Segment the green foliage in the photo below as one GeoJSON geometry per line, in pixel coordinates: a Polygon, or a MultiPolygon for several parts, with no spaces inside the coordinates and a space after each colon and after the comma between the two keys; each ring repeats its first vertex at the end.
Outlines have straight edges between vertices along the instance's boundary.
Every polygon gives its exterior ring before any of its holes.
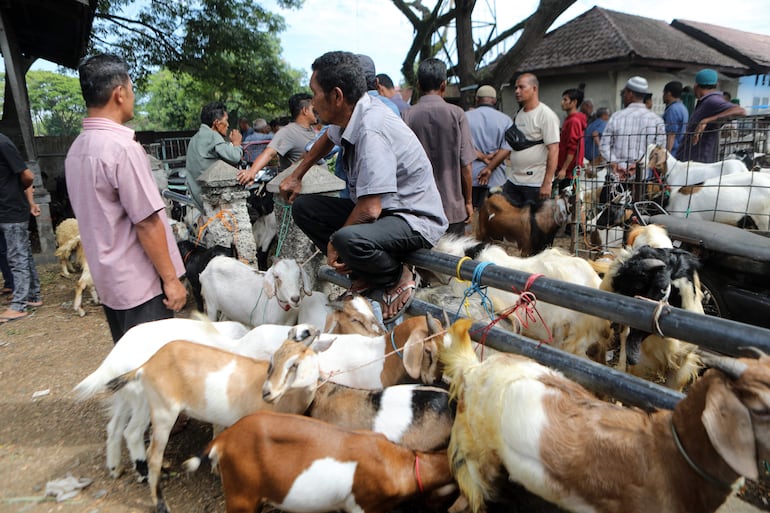
{"type": "Polygon", "coordinates": [[[190,75],[182,73],[174,74],[164,69],[150,76],[142,90],[138,93],[133,126],[137,129],[146,130],[194,130],[200,125],[199,118],[201,106],[207,101],[200,85],[190,75]]]}
{"type": "Polygon", "coordinates": [[[66,135],[75,135],[80,132],[81,122],[86,113],[85,105],[82,99],[78,78],[48,71],[29,71],[26,76],[30,105],[31,115],[33,120],[35,135],[49,135],[53,136],[66,135]]]}
{"type": "MultiPolygon", "coordinates": [[[[283,18],[266,10],[251,0],[99,0],[93,32],[91,52],[108,52],[120,55],[130,63],[134,79],[142,90],[154,70],[165,68],[173,75],[177,89],[189,93],[193,82],[198,104],[196,112],[205,101],[222,100],[229,106],[231,119],[242,113],[258,113],[264,117],[277,112],[285,113],[287,97],[298,91],[302,73],[291,68],[280,58],[281,48],[277,35],[285,26],[283,18]]],[[[172,117],[162,115],[157,119],[173,122],[175,128],[189,119],[186,101],[174,106],[179,114],[172,117]]],[[[281,7],[300,7],[303,0],[277,0],[281,7]]],[[[180,91],[166,93],[179,98],[180,91]]],[[[153,114],[147,111],[149,123],[153,114]]]]}

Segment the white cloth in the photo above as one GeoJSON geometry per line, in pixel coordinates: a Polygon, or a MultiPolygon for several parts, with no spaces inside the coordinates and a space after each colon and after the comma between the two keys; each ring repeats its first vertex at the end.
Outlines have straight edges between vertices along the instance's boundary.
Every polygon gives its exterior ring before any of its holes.
{"type": "Polygon", "coordinates": [[[529,111],[520,110],[514,117],[514,122],[519,130],[531,141],[543,140],[543,144],[539,144],[520,151],[512,151],[510,158],[510,168],[506,170],[507,177],[513,184],[523,186],[540,187],[545,177],[547,156],[548,156],[547,144],[558,144],[560,140],[560,124],[558,116],[546,105],[541,102],[533,109],[529,111]]]}

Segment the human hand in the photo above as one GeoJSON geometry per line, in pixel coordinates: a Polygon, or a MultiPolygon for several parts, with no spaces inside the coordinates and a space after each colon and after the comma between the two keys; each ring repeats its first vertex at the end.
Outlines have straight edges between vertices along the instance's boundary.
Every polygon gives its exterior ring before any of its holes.
{"type": "Polygon", "coordinates": [[[704,120],[698,124],[698,125],[693,136],[692,143],[693,145],[697,145],[700,140],[703,133],[706,128],[708,123],[704,120]]]}
{"type": "Polygon", "coordinates": [[[566,177],[566,169],[560,169],[556,176],[556,179],[561,180],[565,179],[566,177]]]}
{"type": "Polygon", "coordinates": [[[540,200],[545,200],[550,199],[552,191],[552,187],[550,183],[543,183],[540,188],[540,195],[539,193],[540,200]]]}
{"type": "Polygon", "coordinates": [[[41,210],[39,205],[35,203],[32,203],[30,209],[31,215],[35,217],[39,216],[41,214],[41,210]]]}
{"type": "Polygon", "coordinates": [[[483,168],[479,173],[477,180],[480,185],[487,185],[489,181],[489,179],[491,175],[491,170],[487,168],[483,168]]]}
{"type": "Polygon", "coordinates": [[[163,290],[166,297],[163,300],[164,305],[170,310],[174,311],[175,313],[180,311],[185,307],[187,291],[185,287],[178,278],[173,278],[175,279],[163,283],[163,290]]]}
{"type": "Polygon", "coordinates": [[[250,184],[254,181],[256,174],[256,169],[253,173],[251,168],[247,170],[241,170],[237,172],[236,178],[239,184],[244,185],[244,186],[250,184]]]}
{"type": "Polygon", "coordinates": [[[341,274],[348,274],[350,271],[345,263],[339,260],[339,255],[337,251],[334,247],[330,241],[327,245],[327,263],[337,272],[341,274]]]}
{"type": "Polygon", "coordinates": [[[293,203],[293,202],[299,194],[302,186],[301,181],[292,175],[288,175],[279,185],[279,193],[282,199],[283,199],[289,203],[293,203]]]}
{"type": "Polygon", "coordinates": [[[465,204],[466,211],[467,217],[465,221],[465,224],[471,224],[473,218],[474,210],[472,202],[470,202],[465,204]]]}
{"type": "Polygon", "coordinates": [[[230,142],[235,146],[240,146],[242,142],[243,137],[240,131],[236,129],[234,129],[230,131],[229,138],[230,142]]]}

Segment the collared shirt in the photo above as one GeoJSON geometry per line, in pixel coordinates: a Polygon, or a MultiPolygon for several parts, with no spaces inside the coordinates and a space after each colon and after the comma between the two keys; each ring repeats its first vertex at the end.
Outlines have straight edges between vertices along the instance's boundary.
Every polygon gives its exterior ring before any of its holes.
{"type": "Polygon", "coordinates": [[[368,95],[363,95],[358,101],[344,132],[339,126],[331,125],[326,133],[332,142],[343,147],[348,173],[351,200],[356,203],[359,197],[376,194],[380,196],[383,215],[399,215],[430,244],[435,245],[447,229],[448,223],[444,214],[439,193],[435,183],[430,162],[415,134],[405,125],[402,119],[394,114],[381,102],[374,100],[368,95]]]}
{"type": "Polygon", "coordinates": [[[585,154],[585,158],[592,162],[600,155],[599,151],[600,151],[593,138],[593,133],[598,132],[601,141],[602,135],[607,124],[607,121],[601,118],[597,118],[589,124],[585,131],[584,142],[585,154]]]}
{"type": "MultiPolygon", "coordinates": [[[[483,154],[491,154],[501,149],[506,150],[512,149],[505,139],[505,132],[513,123],[512,119],[507,115],[488,105],[481,105],[476,108],[466,112],[466,116],[471,131],[474,147],[483,154]]],[[[502,162],[491,174],[487,185],[479,185],[478,180],[479,172],[487,166],[482,160],[475,159],[472,164],[473,180],[473,187],[494,187],[501,186],[506,182],[505,171],[505,166],[502,162]]]]}
{"type": "Polygon", "coordinates": [[[71,203],[78,221],[81,239],[99,297],[106,306],[116,310],[127,310],[142,304],[162,293],[160,278],[149,257],[139,242],[135,225],[157,212],[165,229],[167,248],[178,277],[182,276],[185,270],[166,216],[165,207],[152,174],[147,154],[134,139],[134,131],[105,118],[85,118],[83,122],[83,131],[69,149],[65,163],[66,182],[71,203]]]}
{"type": "Polygon", "coordinates": [[[683,141],[689,117],[689,113],[686,107],[681,100],[676,100],[666,106],[663,116],[666,126],[666,134],[675,134],[674,143],[670,151],[672,155],[676,154],[683,141]]]}
{"type": "Polygon", "coordinates": [[[468,217],[463,194],[462,168],[472,163],[476,155],[469,126],[464,112],[460,107],[447,103],[440,95],[430,94],[423,96],[402,118],[417,136],[426,152],[432,165],[434,177],[440,194],[445,214],[450,224],[464,222],[468,217]]]}
{"type": "Polygon", "coordinates": [[[240,146],[235,146],[225,139],[221,134],[205,124],[201,124],[198,131],[191,139],[188,145],[186,157],[186,182],[189,190],[201,213],[205,213],[201,196],[202,189],[197,180],[211,165],[221,160],[233,166],[237,166],[244,151],[240,146]]]}
{"type": "Polygon", "coordinates": [[[690,117],[685,137],[678,151],[675,155],[679,161],[716,162],[718,158],[717,152],[719,140],[719,128],[722,123],[710,123],[703,132],[698,144],[692,144],[692,136],[702,120],[708,117],[718,114],[736,106],[724,99],[722,91],[712,91],[699,99],[690,117]]]}
{"type": "Polygon", "coordinates": [[[604,131],[600,143],[600,150],[602,155],[607,162],[616,162],[620,171],[624,171],[643,157],[649,144],[657,144],[665,147],[665,125],[662,118],[650,110],[641,102],[634,102],[619,111],[612,114],[604,131]]]}

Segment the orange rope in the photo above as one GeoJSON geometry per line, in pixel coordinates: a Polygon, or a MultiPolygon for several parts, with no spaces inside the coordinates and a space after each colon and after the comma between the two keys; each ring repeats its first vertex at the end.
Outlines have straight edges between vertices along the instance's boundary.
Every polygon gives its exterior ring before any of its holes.
{"type": "Polygon", "coordinates": [[[238,232],[237,227],[237,220],[233,212],[227,209],[222,209],[215,215],[209,218],[199,229],[196,241],[196,245],[199,245],[205,230],[214,220],[219,220],[223,227],[233,234],[233,245],[235,248],[236,257],[238,257],[237,242],[237,236],[238,232]],[[232,223],[225,218],[228,216],[232,219],[232,223]]]}

